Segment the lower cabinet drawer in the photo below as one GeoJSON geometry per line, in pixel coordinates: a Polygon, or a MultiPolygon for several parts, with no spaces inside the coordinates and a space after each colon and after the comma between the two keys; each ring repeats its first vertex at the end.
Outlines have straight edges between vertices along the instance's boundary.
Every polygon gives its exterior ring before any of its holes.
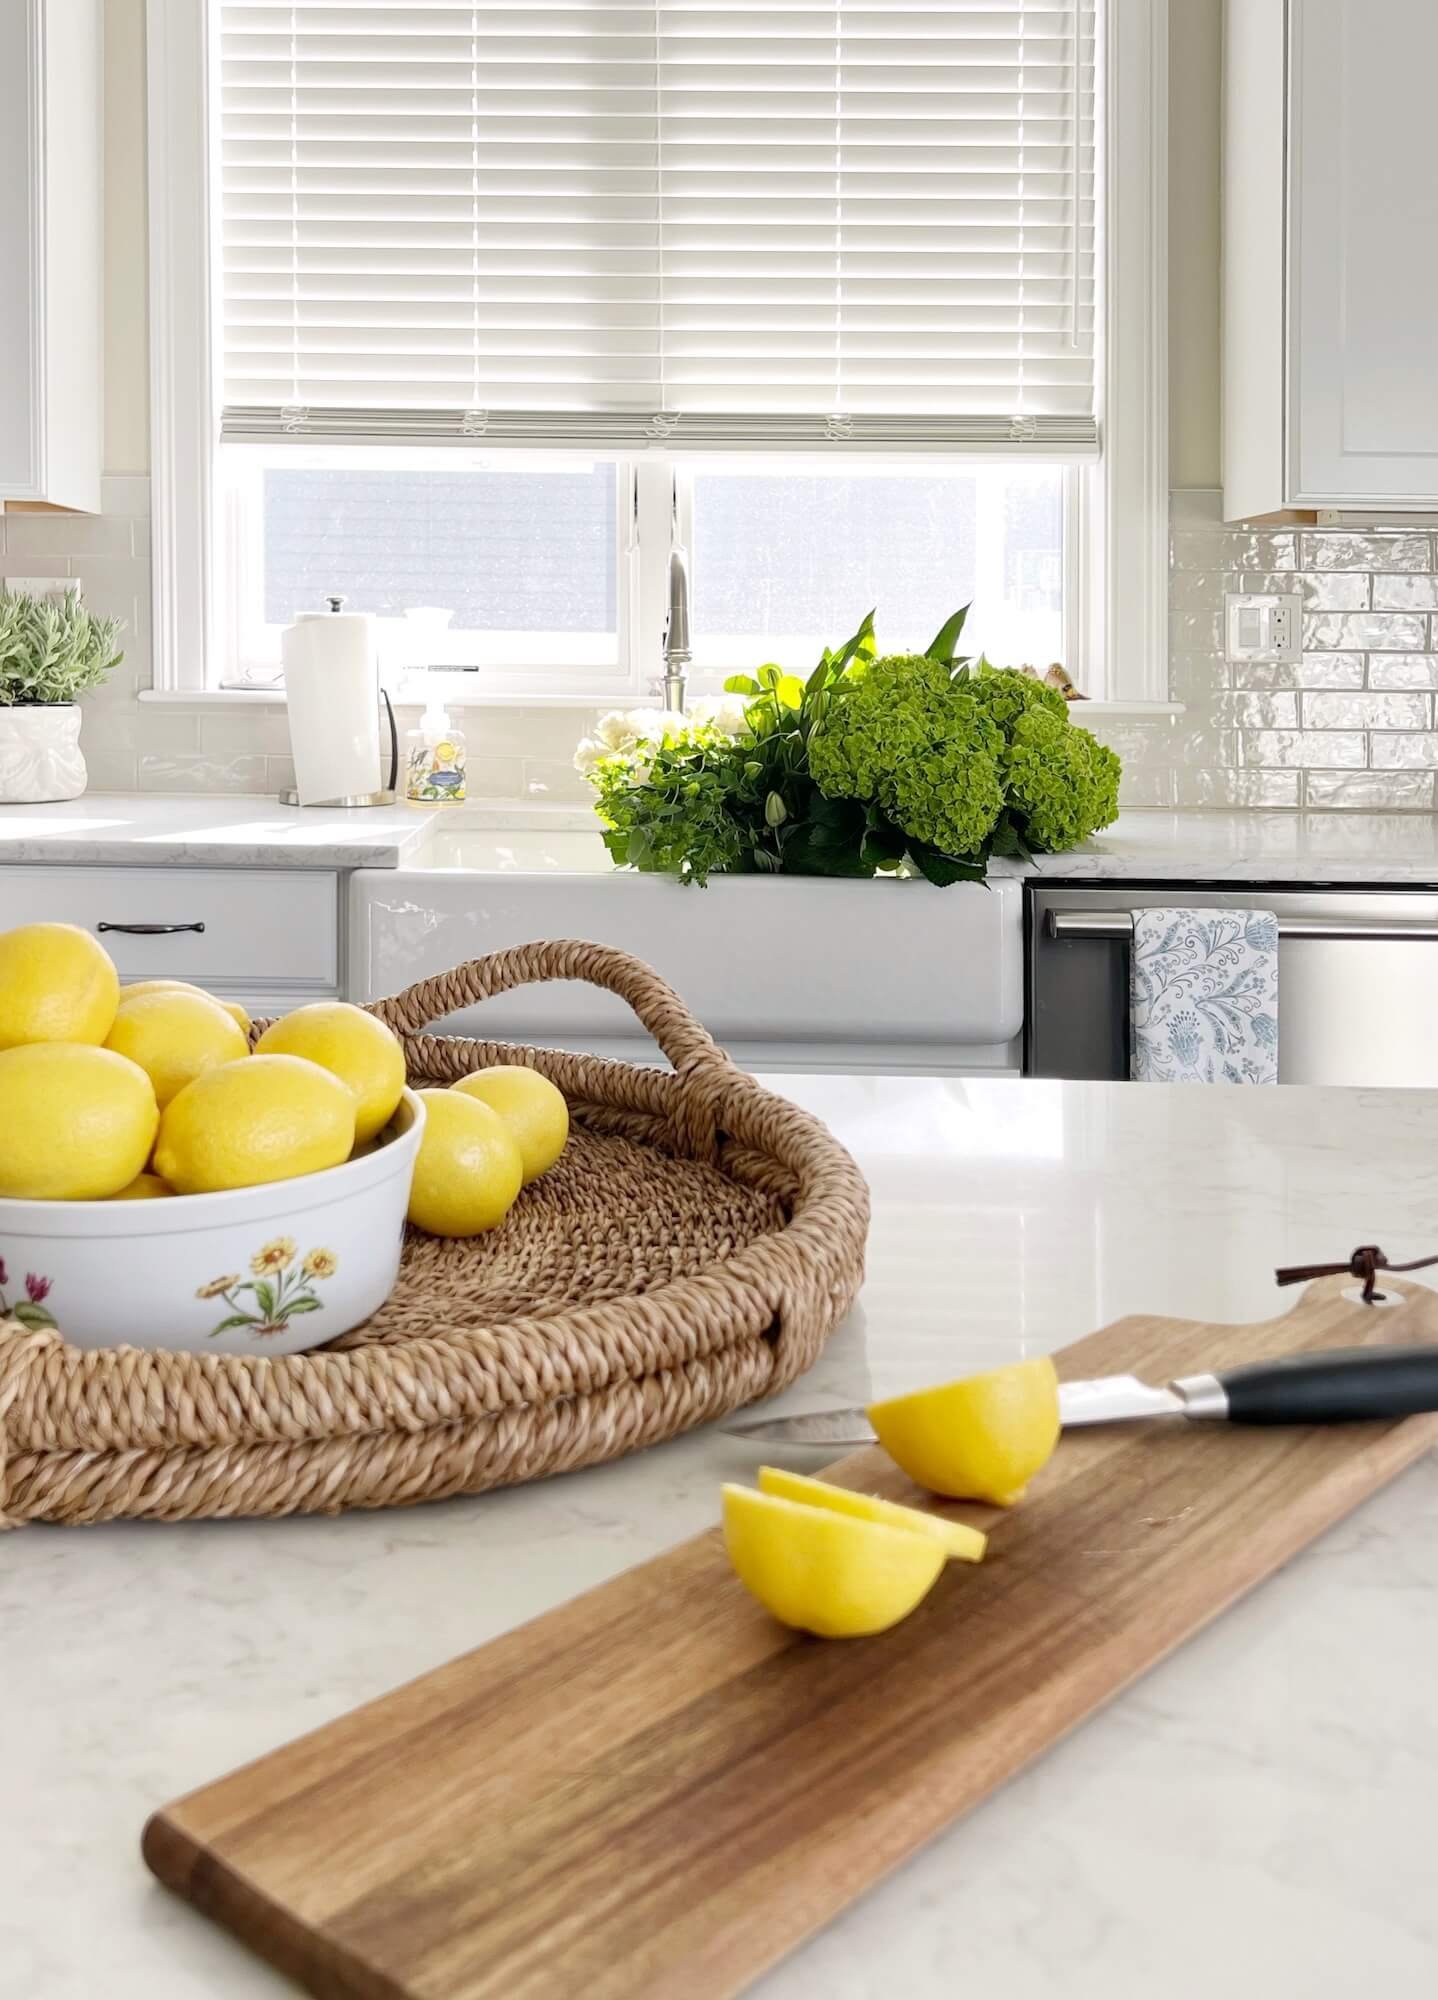
{"type": "Polygon", "coordinates": [[[124,978],[171,977],[258,988],[302,986],[334,991],[338,980],[338,886],[334,872],[309,870],[256,871],[170,867],[116,868],[25,866],[0,867],[0,930],[36,921],[68,922],[98,935],[124,978]]]}

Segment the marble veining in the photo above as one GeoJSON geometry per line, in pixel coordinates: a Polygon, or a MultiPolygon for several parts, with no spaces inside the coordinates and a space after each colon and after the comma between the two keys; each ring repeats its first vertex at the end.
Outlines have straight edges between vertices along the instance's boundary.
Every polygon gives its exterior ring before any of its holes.
{"type": "MultiPolygon", "coordinates": [[[[1438,1463],[1416,1466],[759,1983],[761,2000],[947,2000],[961,1990],[1008,2000],[1210,2000],[1214,1993],[1348,2000],[1380,1983],[1386,2000],[1430,2000],[1438,1945],[1427,1863],[1438,1760],[1430,1710],[1438,1630],[1438,1463]]],[[[612,1466],[481,1499],[332,1519],[22,1530],[6,1538],[0,1568],[0,1755],[7,1809],[0,1817],[0,1992],[8,2000],[204,2000],[291,1992],[238,1946],[148,1880],[137,1841],[147,1811],[713,1523],[720,1480],[750,1474],[757,1452],[710,1429],[612,1466]]],[[[861,1303],[787,1406],[858,1400],[1060,1344],[1132,1310],[1246,1321],[1285,1310],[1272,1268],[1378,1240],[1395,1255],[1438,1248],[1438,1093],[1294,1088],[1266,1091],[834,1076],[772,1079],[827,1120],[855,1151],[875,1194],[869,1273],[861,1303]]]]}

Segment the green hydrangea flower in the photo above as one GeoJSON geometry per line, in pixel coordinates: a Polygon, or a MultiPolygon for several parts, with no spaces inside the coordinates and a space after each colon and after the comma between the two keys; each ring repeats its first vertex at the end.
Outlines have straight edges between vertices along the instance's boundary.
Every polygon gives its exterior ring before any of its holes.
{"type": "Polygon", "coordinates": [[[879,658],[847,684],[808,742],[810,773],[826,797],[874,800],[903,832],[950,855],[974,854],[995,825],[1003,801],[999,766],[1003,735],[944,663],[914,654],[879,658]]]}
{"type": "Polygon", "coordinates": [[[920,655],[893,655],[880,658],[845,681],[826,717],[809,739],[810,772],[826,796],[867,799],[876,796],[892,775],[914,757],[923,754],[945,735],[956,693],[949,666],[920,655]]]}
{"type": "Polygon", "coordinates": [[[1024,838],[1034,851],[1059,851],[1076,845],[1117,817],[1120,759],[1087,731],[1069,724],[1066,713],[1057,716],[1035,707],[1015,721],[1004,761],[1004,775],[1011,808],[1023,823],[1024,838]]]}
{"type": "Polygon", "coordinates": [[[1063,695],[1053,688],[1017,670],[996,668],[984,664],[972,671],[965,685],[965,691],[982,706],[992,721],[1008,735],[1022,716],[1036,712],[1066,717],[1068,705],[1063,695]]]}

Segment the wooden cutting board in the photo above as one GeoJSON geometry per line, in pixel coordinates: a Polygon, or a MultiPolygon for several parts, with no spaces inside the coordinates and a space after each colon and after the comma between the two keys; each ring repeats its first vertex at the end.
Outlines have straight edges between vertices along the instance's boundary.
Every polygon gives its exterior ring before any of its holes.
{"type": "MultiPolygon", "coordinates": [[[[708,1532],[157,1813],[144,1831],[144,1855],[154,1874],[315,1994],[353,2000],[698,2000],[732,1995],[1438,1440],[1438,1415],[1390,1424],[1268,1431],[1176,1422],[1070,1432],[1018,1510],[932,1505],[991,1531],[990,1557],[982,1566],[951,1565],[913,1617],[878,1639],[824,1643],[783,1630],[746,1596],[728,1569],[718,1532],[708,1532]]],[[[1381,1312],[1344,1301],[1345,1279],[1312,1284],[1293,1312],[1263,1326],[1229,1327],[1133,1316],[1058,1355],[1065,1378],[1135,1371],[1154,1381],[1303,1348],[1438,1339],[1438,1295],[1383,1280],[1403,1305],[1381,1312]]],[[[846,1457],[828,1477],[913,1503],[918,1496],[880,1451],[846,1457]]],[[[749,1477],[755,1454],[735,1444],[734,1477],[749,1477]]]]}

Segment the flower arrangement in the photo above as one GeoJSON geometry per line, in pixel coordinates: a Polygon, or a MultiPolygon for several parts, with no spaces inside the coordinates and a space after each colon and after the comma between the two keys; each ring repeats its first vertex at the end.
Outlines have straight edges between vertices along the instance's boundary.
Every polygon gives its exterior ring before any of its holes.
{"type": "Polygon", "coordinates": [[[74,703],[80,694],[103,681],[123,657],[116,644],[120,626],[117,619],[95,617],[85,606],[74,588],[59,595],[38,596],[0,590],[0,707],[56,706],[74,703]]]}
{"type": "Polygon", "coordinates": [[[916,872],[937,885],[984,880],[989,858],[1062,850],[1111,822],[1116,815],[1120,759],[1087,731],[1072,724],[1063,694],[1026,674],[955,656],[968,606],[950,617],[924,654],[877,656],[872,613],[841,648],[826,651],[806,682],[774,665],[726,681],[726,698],[694,703],[684,715],[647,710],[607,715],[576,752],[576,766],[593,784],[606,847],[616,863],[701,883],[712,873],[792,873],[858,877],[916,872]]]}

